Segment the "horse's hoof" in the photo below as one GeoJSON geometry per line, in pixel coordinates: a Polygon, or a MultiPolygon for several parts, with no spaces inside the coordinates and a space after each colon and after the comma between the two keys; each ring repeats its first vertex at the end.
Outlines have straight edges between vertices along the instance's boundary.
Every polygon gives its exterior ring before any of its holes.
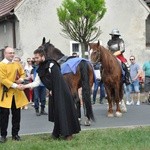
{"type": "Polygon", "coordinates": [[[122,117],[122,113],[118,111],[115,113],[116,118],[117,117],[122,117]]]}
{"type": "Polygon", "coordinates": [[[88,120],[84,122],[85,127],[86,126],[90,126],[91,124],[92,123],[88,120]]]}
{"type": "Polygon", "coordinates": [[[90,126],[92,124],[85,122],[84,126],[85,125],[86,126],[90,126]]]}
{"type": "Polygon", "coordinates": [[[121,111],[122,113],[126,113],[127,112],[127,108],[122,108],[121,111]]]}
{"type": "Polygon", "coordinates": [[[90,126],[91,124],[90,120],[86,117],[85,116],[85,120],[84,125],[86,126],[90,126]]]}
{"type": "Polygon", "coordinates": [[[122,101],[120,105],[120,108],[122,113],[126,113],[127,112],[127,108],[123,100],[122,101]]]}
{"type": "Polygon", "coordinates": [[[114,117],[114,114],[113,113],[109,113],[108,112],[107,117],[110,118],[114,117]]]}

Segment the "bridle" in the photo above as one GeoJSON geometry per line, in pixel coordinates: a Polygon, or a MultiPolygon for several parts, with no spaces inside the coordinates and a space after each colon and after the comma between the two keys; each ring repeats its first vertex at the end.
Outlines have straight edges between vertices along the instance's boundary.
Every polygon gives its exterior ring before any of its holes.
{"type": "Polygon", "coordinates": [[[96,57],[97,55],[98,57],[94,63],[96,63],[100,62],[100,50],[99,52],[98,48],[94,49],[96,50],[92,49],[89,50],[91,51],[92,50],[92,53],[90,54],[95,53],[96,53],[96,57]]]}
{"type": "Polygon", "coordinates": [[[46,60],[46,54],[44,45],[41,46],[41,51],[42,51],[45,58],[46,60]]]}

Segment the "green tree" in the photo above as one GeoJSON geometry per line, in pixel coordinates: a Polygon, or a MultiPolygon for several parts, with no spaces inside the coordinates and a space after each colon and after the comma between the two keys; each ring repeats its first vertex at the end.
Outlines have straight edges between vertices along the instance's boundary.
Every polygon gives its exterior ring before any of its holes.
{"type": "Polygon", "coordinates": [[[85,50],[89,49],[88,48],[88,43],[95,40],[100,36],[101,32],[100,27],[96,24],[100,21],[104,15],[106,11],[105,2],[105,0],[63,0],[62,5],[58,8],[57,9],[57,13],[59,20],[60,23],[63,28],[62,29],[63,34],[62,35],[67,38],[71,38],[73,40],[81,43],[82,55],[82,57],[85,57],[85,50]]]}

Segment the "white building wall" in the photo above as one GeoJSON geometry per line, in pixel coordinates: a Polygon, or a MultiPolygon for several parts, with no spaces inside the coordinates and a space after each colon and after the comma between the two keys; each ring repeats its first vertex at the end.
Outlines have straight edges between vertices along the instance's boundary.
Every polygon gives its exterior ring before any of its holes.
{"type": "MultiPolygon", "coordinates": [[[[58,20],[56,8],[58,8],[61,4],[62,0],[25,0],[16,8],[15,13],[19,20],[20,38],[19,44],[23,52],[23,58],[25,58],[33,56],[33,51],[42,43],[42,39],[44,36],[48,40],[50,39],[51,43],[53,44],[65,54],[70,55],[70,39],[65,39],[61,34],[61,27],[58,20]]],[[[137,61],[141,64],[146,60],[149,60],[150,50],[146,50],[145,43],[145,21],[149,13],[147,9],[141,4],[140,0],[106,0],[107,11],[105,15],[99,24],[101,28],[102,32],[100,39],[105,47],[107,46],[107,42],[110,38],[109,34],[113,28],[118,28],[125,42],[126,46],[126,50],[125,55],[128,59],[130,55],[135,55],[137,61]]]]}
{"type": "Polygon", "coordinates": [[[149,60],[150,53],[150,49],[146,51],[145,36],[146,38],[145,31],[145,21],[149,13],[147,9],[140,2],[140,0],[106,0],[106,3],[107,11],[100,23],[100,28],[101,26],[102,33],[100,37],[104,44],[104,46],[107,46],[107,40],[111,38],[109,34],[112,30],[112,29],[116,28],[119,29],[120,33],[121,34],[126,46],[126,52],[124,53],[126,58],[129,59],[130,55],[135,55],[137,61],[141,64],[146,60],[149,60]]]}
{"type": "Polygon", "coordinates": [[[24,1],[16,8],[15,13],[20,23],[19,22],[20,34],[20,39],[19,44],[24,52],[23,57],[23,58],[32,57],[33,55],[33,51],[39,47],[42,43],[42,38],[46,36],[47,42],[49,39],[51,43],[65,54],[69,54],[69,49],[70,45],[69,41],[60,35],[61,31],[61,26],[59,25],[59,21],[56,12],[56,8],[60,7],[61,1],[62,0],[43,0],[39,1],[35,0],[28,0],[24,1]]]}

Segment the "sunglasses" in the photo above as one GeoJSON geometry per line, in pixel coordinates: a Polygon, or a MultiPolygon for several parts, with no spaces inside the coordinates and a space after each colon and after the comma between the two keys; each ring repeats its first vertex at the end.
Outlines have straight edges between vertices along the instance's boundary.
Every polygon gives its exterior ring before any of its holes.
{"type": "Polygon", "coordinates": [[[28,61],[26,62],[30,62],[32,61],[28,61]]]}
{"type": "Polygon", "coordinates": [[[14,54],[15,54],[15,52],[10,52],[7,54],[11,54],[9,55],[14,54]]]}
{"type": "Polygon", "coordinates": [[[131,59],[129,60],[133,60],[135,59],[131,59]]]}

